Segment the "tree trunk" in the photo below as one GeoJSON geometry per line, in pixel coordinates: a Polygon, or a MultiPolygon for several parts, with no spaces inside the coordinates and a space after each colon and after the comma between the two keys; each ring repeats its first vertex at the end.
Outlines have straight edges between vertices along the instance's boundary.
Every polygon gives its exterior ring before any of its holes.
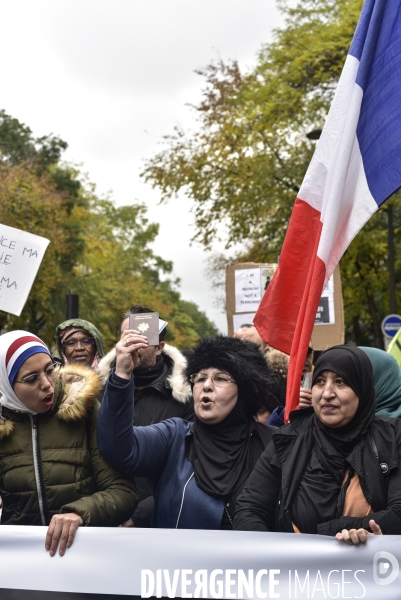
{"type": "Polygon", "coordinates": [[[372,324],[374,339],[374,346],[380,349],[384,350],[384,343],[383,336],[381,330],[381,324],[378,318],[377,312],[373,296],[369,294],[367,294],[369,309],[372,319],[372,324]]]}
{"type": "Polygon", "coordinates": [[[361,346],[362,344],[362,339],[360,325],[359,320],[357,316],[353,316],[353,328],[355,340],[357,346],[361,346]]]}

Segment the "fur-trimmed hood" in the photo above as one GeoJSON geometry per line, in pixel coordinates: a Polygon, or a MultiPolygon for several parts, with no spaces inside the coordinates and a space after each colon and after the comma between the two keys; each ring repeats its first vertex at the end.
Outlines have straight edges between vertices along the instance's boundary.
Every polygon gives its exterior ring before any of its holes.
{"type": "MultiPolygon", "coordinates": [[[[167,382],[172,391],[172,397],[179,402],[183,404],[189,401],[192,394],[190,386],[184,376],[184,371],[187,363],[186,359],[178,349],[168,344],[165,344],[162,354],[167,356],[172,363],[172,370],[167,378],[167,382]]],[[[116,351],[114,347],[110,352],[108,352],[100,362],[96,370],[100,377],[102,384],[105,385],[109,375],[112,363],[115,361],[116,355],[116,351]]]]}
{"type": "MultiPolygon", "coordinates": [[[[73,364],[61,368],[56,382],[54,396],[54,409],[58,409],[56,413],[56,417],[64,421],[69,422],[80,420],[87,417],[97,399],[101,389],[101,382],[99,376],[90,368],[77,364],[73,364]]],[[[0,440],[10,435],[14,429],[14,425],[12,415],[13,411],[3,406],[0,417],[0,440]]]]}
{"type": "Polygon", "coordinates": [[[287,377],[289,364],[289,356],[279,350],[271,349],[266,355],[266,359],[269,365],[274,372],[279,373],[286,381],[287,377]]]}
{"type": "Polygon", "coordinates": [[[68,422],[82,419],[86,417],[96,401],[99,395],[102,386],[99,376],[95,371],[88,367],[76,364],[72,364],[61,368],[59,375],[59,379],[62,383],[62,387],[61,400],[57,414],[58,418],[68,422]]]}

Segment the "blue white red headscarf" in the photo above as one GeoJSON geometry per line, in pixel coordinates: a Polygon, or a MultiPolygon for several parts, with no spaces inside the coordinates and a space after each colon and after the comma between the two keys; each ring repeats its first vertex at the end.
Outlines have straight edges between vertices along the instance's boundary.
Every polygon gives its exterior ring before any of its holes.
{"type": "Polygon", "coordinates": [[[13,388],[16,377],[20,368],[28,358],[38,353],[44,353],[50,356],[50,352],[45,343],[38,337],[26,331],[19,330],[6,333],[0,336],[0,394],[1,392],[0,404],[11,409],[32,414],[37,413],[27,408],[19,399],[15,393],[13,388]]]}

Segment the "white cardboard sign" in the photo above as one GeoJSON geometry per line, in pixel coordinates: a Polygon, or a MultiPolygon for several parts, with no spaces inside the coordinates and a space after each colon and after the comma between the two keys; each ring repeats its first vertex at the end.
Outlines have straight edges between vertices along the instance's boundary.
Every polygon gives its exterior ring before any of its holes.
{"type": "Polygon", "coordinates": [[[256,312],[261,300],[261,293],[260,268],[250,268],[252,269],[235,270],[235,312],[256,312]]]}
{"type": "Polygon", "coordinates": [[[20,316],[29,294],[45,252],[49,243],[47,239],[24,231],[0,224],[0,310],[20,316]]]}

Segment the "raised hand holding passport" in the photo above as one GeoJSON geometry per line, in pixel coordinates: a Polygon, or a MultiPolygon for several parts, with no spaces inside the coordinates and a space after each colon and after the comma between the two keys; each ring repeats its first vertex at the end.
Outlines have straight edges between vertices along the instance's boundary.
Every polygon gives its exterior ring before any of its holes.
{"type": "Polygon", "coordinates": [[[115,371],[116,375],[125,379],[130,379],[132,372],[138,361],[138,349],[147,348],[149,345],[147,337],[135,330],[128,329],[123,332],[120,340],[116,345],[116,367],[115,371]]]}

